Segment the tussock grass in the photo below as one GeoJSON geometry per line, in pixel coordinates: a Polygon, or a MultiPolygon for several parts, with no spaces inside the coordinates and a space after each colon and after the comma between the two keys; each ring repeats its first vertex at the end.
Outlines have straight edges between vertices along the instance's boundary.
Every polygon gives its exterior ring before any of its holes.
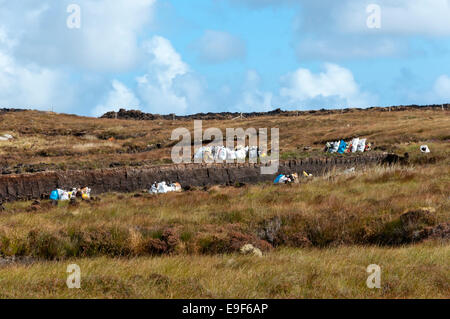
{"type": "Polygon", "coordinates": [[[448,260],[450,256],[450,246],[422,244],[416,246],[396,248],[365,247],[361,246],[329,248],[325,250],[313,248],[295,249],[291,248],[268,252],[261,258],[231,254],[208,256],[184,256],[146,257],[126,259],[116,258],[73,259],[57,262],[37,262],[30,265],[22,265],[18,264],[0,267],[0,298],[448,298],[450,294],[448,260]],[[68,265],[75,263],[81,267],[81,289],[68,289],[66,284],[67,276],[66,269],[68,265]],[[381,268],[381,289],[369,289],[366,285],[367,276],[366,269],[369,264],[378,264],[381,268]]]}
{"type": "Polygon", "coordinates": [[[30,210],[30,202],[5,203],[6,211],[0,214],[0,253],[4,255],[29,255],[46,259],[59,259],[71,257],[120,256],[140,256],[166,254],[216,254],[236,251],[248,242],[266,251],[276,247],[328,247],[344,245],[400,245],[414,243],[413,233],[450,221],[450,180],[449,167],[436,165],[418,168],[376,167],[350,174],[339,172],[330,173],[326,176],[303,180],[299,185],[274,185],[267,183],[239,188],[229,187],[214,187],[207,191],[199,190],[154,196],[146,194],[136,197],[132,194],[106,194],[100,202],[84,202],[75,207],[63,202],[56,208],[43,203],[40,210],[30,210]],[[416,210],[422,207],[432,207],[436,210],[429,218],[416,221],[410,225],[401,220],[400,216],[407,211],[416,210]]]}
{"type": "MultiPolygon", "coordinates": [[[[155,164],[170,163],[170,154],[173,143],[170,139],[172,130],[179,127],[185,127],[193,131],[193,121],[170,121],[166,120],[144,121],[101,119],[34,111],[26,111],[18,113],[7,113],[0,115],[0,122],[3,132],[9,132],[16,138],[12,141],[0,142],[0,153],[5,166],[14,166],[18,164],[61,164],[61,169],[92,168],[108,168],[111,163],[134,164],[155,164]],[[110,144],[104,142],[113,137],[110,144]]],[[[423,164],[429,161],[448,163],[449,147],[450,111],[428,110],[410,110],[402,112],[387,112],[373,111],[324,115],[305,115],[297,117],[282,117],[268,116],[260,118],[235,120],[213,120],[203,121],[203,128],[216,127],[225,132],[226,128],[262,128],[279,127],[281,159],[303,158],[311,156],[325,155],[322,151],[326,141],[364,137],[378,150],[402,153],[409,152],[413,163],[423,164]],[[420,144],[429,144],[433,154],[424,155],[420,153],[419,148],[420,144]],[[309,147],[308,151],[303,150],[305,146],[309,147]]]]}

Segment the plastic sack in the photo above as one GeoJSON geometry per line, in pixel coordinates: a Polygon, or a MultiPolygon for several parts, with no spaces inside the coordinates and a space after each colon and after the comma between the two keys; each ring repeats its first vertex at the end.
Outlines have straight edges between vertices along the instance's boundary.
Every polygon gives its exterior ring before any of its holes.
{"type": "Polygon", "coordinates": [[[341,140],[339,145],[338,150],[337,152],[341,154],[343,154],[345,151],[347,147],[347,143],[343,140],[341,140]]]}
{"type": "Polygon", "coordinates": [[[200,147],[194,155],[194,159],[199,160],[203,160],[203,154],[204,148],[202,147],[200,147]]]}
{"type": "Polygon", "coordinates": [[[359,138],[354,138],[351,143],[352,145],[351,152],[354,153],[357,151],[359,143],[359,138]]]}
{"type": "Polygon", "coordinates": [[[357,147],[357,151],[360,152],[364,152],[365,149],[366,139],[360,139],[357,147]]]}
{"type": "Polygon", "coordinates": [[[287,179],[285,175],[281,174],[277,176],[274,181],[274,184],[284,183],[286,180],[287,179]]]}
{"type": "Polygon", "coordinates": [[[53,190],[50,195],[50,199],[53,200],[59,200],[59,195],[57,190],[53,190]]]}
{"type": "Polygon", "coordinates": [[[258,147],[254,146],[253,146],[249,148],[249,159],[257,159],[258,157],[258,147]]]}
{"type": "Polygon", "coordinates": [[[149,193],[153,194],[157,194],[158,192],[157,185],[155,182],[151,187],[149,191],[149,193]]]}
{"type": "Polygon", "coordinates": [[[227,154],[227,160],[236,160],[237,156],[236,158],[236,152],[233,150],[227,148],[226,150],[227,154]]]}
{"type": "Polygon", "coordinates": [[[248,147],[241,147],[237,149],[235,153],[236,153],[236,158],[239,160],[245,160],[247,156],[247,153],[248,147]]]}
{"type": "Polygon", "coordinates": [[[339,141],[335,142],[331,142],[330,144],[330,148],[327,150],[331,153],[336,153],[338,151],[340,143],[339,141]]]}
{"type": "Polygon", "coordinates": [[[217,160],[221,161],[225,161],[227,158],[227,149],[224,147],[219,147],[219,148],[217,152],[217,160]]]}
{"type": "Polygon", "coordinates": [[[213,152],[212,154],[212,149],[209,147],[205,147],[203,151],[203,160],[206,162],[211,163],[214,161],[213,152]]]}
{"type": "Polygon", "coordinates": [[[430,153],[430,150],[428,146],[427,145],[424,145],[420,146],[420,149],[422,153],[430,153]]]}
{"type": "Polygon", "coordinates": [[[181,192],[182,190],[181,184],[177,183],[172,184],[174,185],[174,191],[177,192],[181,192]]]}
{"type": "Polygon", "coordinates": [[[69,193],[65,191],[64,190],[59,198],[61,201],[68,201],[69,199],[69,193]]]}
{"type": "Polygon", "coordinates": [[[169,187],[167,186],[166,182],[162,182],[157,185],[157,192],[160,193],[167,193],[169,191],[169,187]]]}

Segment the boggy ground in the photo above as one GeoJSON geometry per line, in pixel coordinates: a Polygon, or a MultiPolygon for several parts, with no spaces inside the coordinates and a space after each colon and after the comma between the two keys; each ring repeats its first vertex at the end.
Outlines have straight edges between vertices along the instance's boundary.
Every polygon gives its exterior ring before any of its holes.
{"type": "MultiPolygon", "coordinates": [[[[144,121],[92,118],[46,112],[30,111],[22,112],[0,112],[0,134],[12,134],[15,138],[9,141],[0,141],[0,166],[3,174],[47,170],[90,169],[123,166],[157,165],[171,163],[171,150],[176,141],[170,141],[172,130],[183,126],[193,131],[193,120],[148,120],[144,121]]],[[[350,110],[345,113],[335,112],[331,114],[321,113],[311,114],[307,113],[296,116],[285,116],[267,115],[253,118],[230,120],[203,120],[203,130],[213,126],[219,128],[225,133],[225,128],[280,128],[280,159],[304,158],[321,155],[326,141],[343,139],[348,140],[354,137],[367,138],[373,145],[374,150],[394,152],[401,155],[405,152],[416,153],[411,158],[412,163],[420,163],[424,161],[438,162],[448,160],[448,148],[450,124],[450,110],[446,109],[419,109],[413,108],[402,111],[390,112],[375,109],[371,110],[350,110]],[[420,144],[428,144],[433,152],[427,157],[420,156],[419,148],[420,144]]]]}
{"type": "Polygon", "coordinates": [[[0,215],[0,253],[3,257],[0,267],[0,297],[51,297],[88,298],[92,297],[147,298],[314,298],[333,297],[356,298],[445,298],[450,296],[449,277],[450,167],[443,165],[427,165],[419,167],[376,167],[350,174],[336,171],[326,176],[303,180],[299,185],[273,185],[269,183],[240,187],[216,187],[155,196],[143,193],[103,195],[100,200],[71,204],[62,202],[57,208],[44,201],[7,203],[0,215]],[[82,272],[82,290],[72,290],[66,287],[66,266],[73,263],[79,264],[82,272]],[[366,288],[366,267],[374,263],[382,266],[382,288],[373,290],[366,288]],[[248,242],[261,249],[264,256],[240,256],[239,249],[248,242]]]}
{"type": "MultiPolygon", "coordinates": [[[[410,154],[410,165],[368,168],[351,174],[335,171],[321,177],[303,178],[299,185],[273,185],[269,183],[239,187],[216,187],[155,196],[143,193],[102,195],[100,199],[53,207],[48,201],[6,203],[0,206],[0,297],[11,298],[67,297],[72,298],[199,298],[325,298],[446,298],[450,297],[449,238],[450,219],[449,112],[440,110],[412,110],[399,112],[368,111],[363,115],[358,112],[287,117],[268,116],[232,121],[204,121],[204,127],[280,127],[282,158],[297,158],[321,153],[324,141],[356,136],[367,137],[378,149],[410,154]],[[82,289],[66,289],[67,266],[73,262],[81,267],[82,289]],[[382,266],[381,289],[368,289],[366,268],[370,263],[382,266]],[[239,250],[244,244],[251,244],[262,250],[262,257],[240,255],[239,250]],[[420,154],[419,144],[429,144],[432,154],[420,154]]],[[[11,133],[16,139],[0,142],[2,170],[23,172],[41,169],[93,168],[126,165],[158,164],[170,159],[170,133],[173,128],[185,125],[192,130],[192,121],[139,121],[86,118],[40,112],[0,113],[1,133],[11,133]]]]}
{"type": "Polygon", "coordinates": [[[264,251],[269,251],[278,247],[326,247],[344,245],[383,245],[394,246],[416,242],[432,237],[444,239],[449,237],[450,207],[450,168],[446,166],[431,166],[419,168],[385,168],[377,167],[353,174],[332,173],[327,176],[304,180],[299,185],[273,185],[269,183],[238,188],[232,187],[213,187],[207,190],[193,190],[185,192],[159,195],[141,194],[109,194],[96,201],[78,203],[71,205],[67,202],[60,203],[59,207],[52,207],[49,202],[43,201],[39,203],[21,202],[3,204],[5,209],[0,215],[0,253],[4,255],[27,256],[48,259],[58,259],[72,257],[114,256],[139,256],[173,254],[216,254],[237,252],[245,243],[250,243],[264,251]]]}

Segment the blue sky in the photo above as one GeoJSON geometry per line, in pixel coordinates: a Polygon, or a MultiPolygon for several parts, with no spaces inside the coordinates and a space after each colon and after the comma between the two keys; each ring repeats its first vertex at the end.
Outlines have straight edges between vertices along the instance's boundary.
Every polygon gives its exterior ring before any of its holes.
{"type": "Polygon", "coordinates": [[[268,111],[279,107],[283,109],[307,109],[445,103],[450,102],[450,0],[344,0],[340,1],[278,0],[55,0],[30,0],[16,1],[0,0],[0,107],[29,108],[93,116],[121,108],[138,109],[146,112],[187,114],[199,112],[242,111],[268,111]],[[67,19],[73,17],[66,7],[75,3],[80,9],[80,28],[67,28],[67,19]],[[367,21],[376,12],[366,9],[371,4],[378,5],[380,28],[368,28],[367,21]]]}

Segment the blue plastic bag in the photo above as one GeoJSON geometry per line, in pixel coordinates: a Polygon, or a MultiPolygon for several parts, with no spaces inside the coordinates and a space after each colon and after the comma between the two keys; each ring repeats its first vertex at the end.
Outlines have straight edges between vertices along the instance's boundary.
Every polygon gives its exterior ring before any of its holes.
{"type": "Polygon", "coordinates": [[[337,152],[341,154],[343,154],[345,152],[347,145],[347,143],[343,140],[341,140],[339,146],[338,150],[337,152]]]}
{"type": "Polygon", "coordinates": [[[58,200],[59,198],[58,192],[57,190],[53,190],[50,195],[50,199],[53,200],[58,200]]]}
{"type": "Polygon", "coordinates": [[[284,176],[285,175],[281,174],[279,176],[278,175],[274,181],[274,184],[278,184],[280,181],[280,179],[284,177],[284,176]]]}

